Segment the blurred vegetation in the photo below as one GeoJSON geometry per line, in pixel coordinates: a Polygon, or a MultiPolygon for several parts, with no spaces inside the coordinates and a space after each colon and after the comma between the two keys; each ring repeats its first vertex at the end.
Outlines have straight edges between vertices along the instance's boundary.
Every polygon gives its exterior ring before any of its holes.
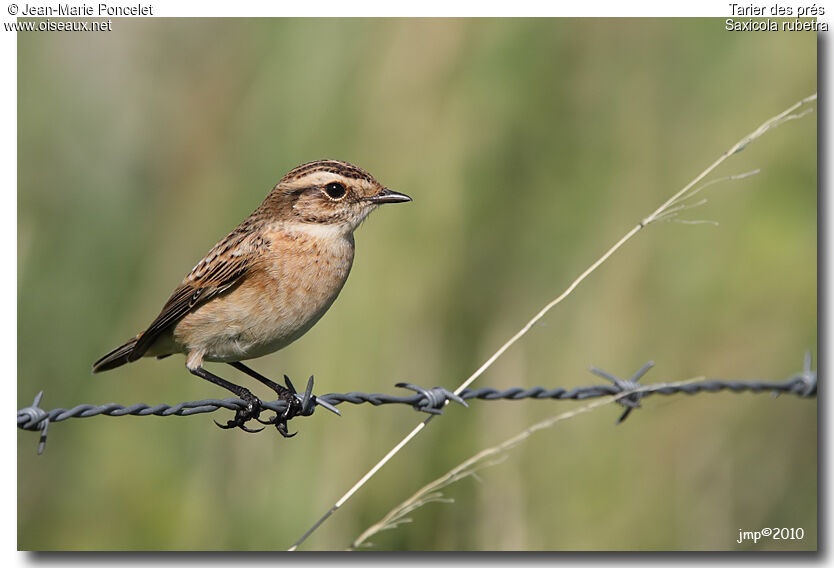
{"type": "MultiPolygon", "coordinates": [[[[415,201],[376,212],[357,232],[357,262],[340,298],[317,326],[289,348],[252,364],[266,375],[317,378],[317,392],[392,391],[395,381],[454,387],[614,241],[756,125],[816,90],[816,36],[811,33],[727,33],[721,20],[421,20],[115,19],[111,33],[31,33],[18,35],[18,407],[44,388],[46,408],[87,403],[172,403],[228,394],[187,374],[182,357],[144,361],[91,377],[91,362],[148,324],[181,277],[215,242],[249,213],[288,169],[311,159],[336,158],[355,162],[415,201]]],[[[378,550],[660,550],[815,549],[817,528],[817,401],[724,393],[650,399],[622,425],[613,425],[621,410],[610,406],[559,424],[515,449],[508,460],[446,490],[455,504],[432,504],[412,513],[413,523],[373,537],[378,550]],[[737,544],[738,530],[802,526],[805,540],[737,544]]],[[[719,227],[660,223],[641,233],[501,359],[474,386],[574,386],[600,382],[586,371],[592,364],[625,377],[649,358],[658,362],[644,382],[709,377],[781,379],[799,370],[805,349],[816,349],[816,119],[814,114],[769,133],[723,166],[713,178],[761,168],[761,175],[705,189],[709,202],[686,217],[718,221],[719,227]]],[[[407,408],[363,406],[292,422],[297,438],[219,430],[211,417],[88,419],[53,425],[45,455],[35,456],[36,434],[18,433],[18,540],[21,550],[213,550],[286,548],[422,417],[407,408]]],[[[526,401],[452,407],[312,536],[305,549],[340,549],[400,501],[484,447],[498,443],[544,417],[575,407],[570,403],[526,401]]],[[[250,386],[252,381],[219,366],[223,374],[250,386]]]]}

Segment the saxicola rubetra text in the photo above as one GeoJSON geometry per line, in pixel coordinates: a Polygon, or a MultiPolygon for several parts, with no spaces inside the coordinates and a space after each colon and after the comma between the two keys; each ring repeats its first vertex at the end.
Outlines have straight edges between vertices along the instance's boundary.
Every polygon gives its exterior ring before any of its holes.
{"type": "MultiPolygon", "coordinates": [[[[363,169],[343,161],[319,160],[298,166],[281,179],[255,211],[208,252],[176,288],[156,318],[145,330],[93,363],[93,373],[112,369],[145,356],[165,357],[177,353],[185,353],[187,369],[193,374],[229,390],[247,403],[224,428],[239,427],[248,431],[245,422],[260,415],[261,401],[246,388],[236,385],[204,369],[203,362],[224,362],[268,385],[290,404],[294,397],[291,392],[249,368],[240,362],[277,351],[299,338],[315,324],[333,303],[347,279],[354,256],[354,231],[379,204],[412,201],[408,196],[385,188],[363,169]]],[[[269,421],[286,437],[286,420],[269,421]]]]}

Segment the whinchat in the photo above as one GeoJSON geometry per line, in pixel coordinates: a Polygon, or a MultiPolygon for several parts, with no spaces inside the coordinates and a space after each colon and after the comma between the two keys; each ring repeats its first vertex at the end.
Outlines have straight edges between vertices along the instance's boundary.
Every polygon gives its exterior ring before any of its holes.
{"type": "MultiPolygon", "coordinates": [[[[156,318],[146,329],[92,364],[94,373],[112,369],[146,356],[161,358],[178,353],[186,355],[186,367],[193,374],[229,390],[248,403],[225,427],[240,427],[249,431],[244,422],[259,416],[262,402],[246,388],[236,385],[204,369],[203,362],[224,362],[268,385],[290,402],[289,391],[240,363],[279,350],[298,339],[316,323],[334,302],[346,281],[354,258],[354,231],[379,204],[409,202],[411,197],[384,187],[363,169],[344,161],[320,160],[301,165],[287,173],[269,193],[260,206],[206,254],[176,288],[156,318]]],[[[285,421],[273,421],[283,435],[287,435],[285,421]]]]}

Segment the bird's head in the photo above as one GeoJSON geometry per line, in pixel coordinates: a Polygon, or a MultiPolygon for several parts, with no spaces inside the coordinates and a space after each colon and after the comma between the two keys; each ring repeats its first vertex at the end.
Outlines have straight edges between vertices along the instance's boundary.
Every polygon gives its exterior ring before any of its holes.
{"type": "Polygon", "coordinates": [[[347,162],[332,160],[319,160],[298,166],[285,175],[270,194],[264,204],[269,206],[280,221],[289,225],[302,224],[312,231],[317,226],[324,230],[332,230],[342,233],[351,233],[378,206],[385,203],[399,203],[412,201],[407,195],[386,188],[364,170],[347,162]]]}

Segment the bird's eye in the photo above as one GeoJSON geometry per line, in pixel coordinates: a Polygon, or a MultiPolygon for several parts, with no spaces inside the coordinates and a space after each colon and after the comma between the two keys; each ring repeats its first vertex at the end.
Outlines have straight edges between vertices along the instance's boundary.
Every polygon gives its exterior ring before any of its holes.
{"type": "Polygon", "coordinates": [[[346,188],[342,183],[338,182],[332,182],[327,184],[324,188],[325,193],[332,199],[339,199],[345,196],[346,192],[346,188]]]}

